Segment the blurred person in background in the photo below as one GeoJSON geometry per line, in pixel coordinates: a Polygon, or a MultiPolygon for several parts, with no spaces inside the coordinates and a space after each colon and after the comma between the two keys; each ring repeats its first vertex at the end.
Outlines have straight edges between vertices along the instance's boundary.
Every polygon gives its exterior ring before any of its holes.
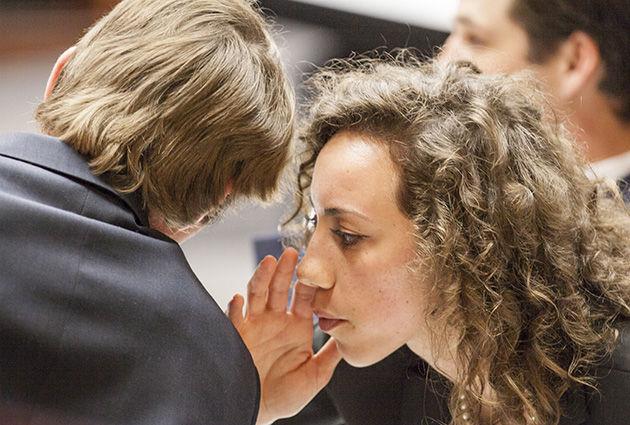
{"type": "Polygon", "coordinates": [[[237,425],[254,424],[273,403],[261,398],[259,381],[267,382],[265,375],[259,375],[238,333],[190,269],[178,244],[214,219],[234,199],[271,200],[291,151],[295,99],[266,23],[253,2],[242,0],[124,0],[90,29],[55,65],[36,117],[44,134],[10,134],[0,136],[0,423],[8,425],[237,425]]]}
{"type": "MultiPolygon", "coordinates": [[[[574,142],[551,120],[535,87],[522,77],[483,75],[471,64],[423,64],[402,54],[398,59],[337,61],[312,77],[308,115],[300,136],[307,148],[300,167],[297,222],[306,224],[306,252],[297,269],[297,289],[312,288],[312,310],[319,318],[319,328],[331,336],[343,358],[326,389],[297,416],[276,423],[286,425],[416,425],[421,424],[626,425],[630,414],[627,398],[630,388],[630,219],[617,185],[606,180],[592,180],[585,174],[586,162],[576,151],[574,142]]],[[[275,362],[290,370],[311,356],[310,334],[294,340],[287,323],[295,317],[272,301],[289,283],[250,290],[246,315],[242,314],[243,299],[237,296],[230,306],[230,316],[252,352],[277,352],[258,367],[264,370],[275,362]]],[[[304,381],[285,402],[287,412],[298,412],[300,403],[313,396],[304,381]]],[[[309,312],[301,312],[304,328],[310,326],[309,312]]]]}
{"type": "Polygon", "coordinates": [[[483,72],[497,72],[510,73],[528,69],[542,81],[558,114],[568,118],[576,140],[583,146],[594,175],[618,181],[627,202],[630,202],[630,1],[620,0],[461,0],[452,33],[446,41],[442,55],[446,59],[460,59],[473,61],[483,72]]]}

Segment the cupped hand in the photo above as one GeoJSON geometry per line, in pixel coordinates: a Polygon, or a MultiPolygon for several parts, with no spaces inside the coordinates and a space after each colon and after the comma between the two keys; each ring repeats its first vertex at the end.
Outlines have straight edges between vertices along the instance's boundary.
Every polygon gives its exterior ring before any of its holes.
{"type": "Polygon", "coordinates": [[[295,415],[328,383],[336,366],[341,358],[333,338],[314,355],[312,348],[313,330],[311,305],[316,289],[297,282],[295,286],[291,306],[287,310],[287,303],[292,275],[297,263],[297,252],[290,247],[282,255],[278,261],[270,255],[262,260],[248,284],[246,314],[242,315],[245,302],[242,296],[236,295],[229,304],[228,314],[251,353],[261,379],[261,400],[257,425],[268,424],[278,419],[295,415]]]}

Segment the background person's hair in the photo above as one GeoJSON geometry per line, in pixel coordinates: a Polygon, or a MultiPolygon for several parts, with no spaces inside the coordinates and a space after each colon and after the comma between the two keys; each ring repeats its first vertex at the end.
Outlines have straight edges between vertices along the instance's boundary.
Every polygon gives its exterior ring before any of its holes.
{"type": "MultiPolygon", "coordinates": [[[[345,130],[355,131],[387,146],[400,176],[399,207],[415,224],[420,274],[427,275],[432,288],[428,296],[435,307],[427,321],[460,330],[456,358],[463,367],[461,381],[454,384],[450,404],[454,424],[469,424],[458,413],[459,395],[466,395],[473,411],[480,407],[484,384],[496,392],[496,403],[485,401],[493,409],[497,423],[526,424],[526,415],[535,417],[540,424],[557,424],[561,413],[560,398],[570,386],[595,383],[595,369],[611,352],[616,343],[615,319],[630,316],[630,217],[614,184],[589,181],[584,172],[585,164],[571,142],[555,125],[546,122],[538,92],[522,77],[481,76],[471,64],[423,64],[403,51],[396,59],[359,59],[333,62],[310,79],[311,99],[301,137],[307,148],[299,171],[298,220],[307,214],[309,190],[316,156],[335,133],[345,130]]],[[[441,329],[435,329],[435,345],[439,345],[441,329]]]]}
{"type": "Polygon", "coordinates": [[[527,33],[530,45],[529,54],[531,62],[542,63],[555,53],[559,44],[576,31],[582,31],[588,34],[597,44],[605,69],[600,84],[600,89],[620,104],[616,109],[619,117],[626,122],[630,121],[630,53],[630,8],[627,0],[514,0],[510,13],[512,17],[527,33]]]}
{"type": "Polygon", "coordinates": [[[62,139],[88,158],[94,174],[104,174],[117,190],[124,193],[139,190],[148,209],[161,215],[169,226],[176,228],[187,226],[218,206],[223,200],[226,185],[231,181],[233,188],[232,197],[251,196],[267,201],[274,193],[286,162],[290,156],[294,111],[294,96],[266,22],[251,0],[124,0],[94,25],[77,44],[76,56],[67,64],[50,98],[39,105],[35,115],[44,132],[62,139]]]}

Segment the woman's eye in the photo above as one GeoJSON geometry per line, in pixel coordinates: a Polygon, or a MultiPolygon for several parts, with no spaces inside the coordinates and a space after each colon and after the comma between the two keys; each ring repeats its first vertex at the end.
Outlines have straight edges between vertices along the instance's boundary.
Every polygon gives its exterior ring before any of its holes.
{"type": "Polygon", "coordinates": [[[342,231],[339,229],[332,229],[333,234],[338,238],[341,244],[344,248],[353,246],[366,237],[362,235],[353,234],[342,231]]]}

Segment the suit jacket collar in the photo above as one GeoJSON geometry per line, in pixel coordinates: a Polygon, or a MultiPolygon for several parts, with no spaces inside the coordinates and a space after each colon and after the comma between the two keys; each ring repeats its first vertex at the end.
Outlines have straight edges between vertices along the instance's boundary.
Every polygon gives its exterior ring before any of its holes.
{"type": "Polygon", "coordinates": [[[23,133],[10,133],[0,137],[0,155],[44,168],[93,185],[122,199],[133,212],[139,222],[144,226],[148,226],[148,216],[139,193],[135,192],[131,194],[121,194],[111,187],[103,177],[94,175],[91,171],[86,158],[77,152],[73,148],[56,138],[39,134],[23,133]]]}

